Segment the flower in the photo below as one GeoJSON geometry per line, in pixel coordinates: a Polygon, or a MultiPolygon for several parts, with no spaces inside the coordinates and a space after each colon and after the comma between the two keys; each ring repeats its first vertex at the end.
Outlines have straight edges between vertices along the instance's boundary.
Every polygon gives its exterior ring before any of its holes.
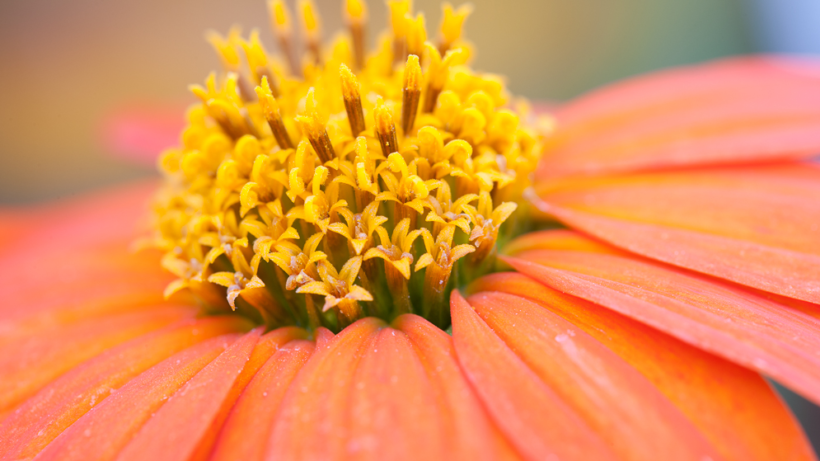
{"type": "Polygon", "coordinates": [[[299,2],[310,57],[300,64],[294,51],[292,23],[283,1],[271,1],[272,18],[287,68],[266,55],[257,33],[210,37],[226,69],[192,90],[202,101],[190,110],[179,148],[167,151],[160,160],[165,182],[125,187],[75,201],[0,215],[0,320],[0,459],[699,459],[815,459],[799,425],[761,375],[775,379],[820,403],[820,169],[805,161],[820,151],[820,64],[768,58],[740,58],[661,72],[597,90],[539,120],[509,98],[499,78],[475,72],[465,65],[471,53],[459,30],[470,9],[447,7],[438,48],[427,43],[423,15],[411,16],[408,0],[390,1],[392,29],[375,55],[364,56],[365,10],[362,2],[348,0],[345,11],[351,35],[322,50],[320,22],[310,1],[299,2]],[[154,219],[133,245],[139,207],[154,194],[154,219]]]}

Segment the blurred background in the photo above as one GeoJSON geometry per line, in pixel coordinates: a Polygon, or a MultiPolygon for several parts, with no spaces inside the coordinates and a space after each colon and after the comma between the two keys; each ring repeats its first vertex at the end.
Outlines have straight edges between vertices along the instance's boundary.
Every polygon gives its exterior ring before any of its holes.
{"type": "MultiPolygon", "coordinates": [[[[180,123],[182,108],[193,100],[186,85],[201,82],[210,70],[218,69],[218,60],[203,35],[208,28],[225,33],[232,24],[261,29],[268,51],[276,51],[264,0],[0,0],[0,204],[21,204],[50,199],[153,173],[152,166],[137,167],[118,157],[131,153],[112,147],[111,138],[133,140],[138,148],[159,149],[143,138],[138,128],[127,124],[129,116],[142,124],[155,123],[154,131],[180,123]]],[[[565,100],[602,84],[655,69],[736,54],[764,51],[817,51],[820,29],[811,23],[820,16],[820,0],[472,0],[476,8],[466,25],[466,36],[477,46],[476,68],[506,75],[512,92],[534,99],[565,100]]],[[[317,0],[327,38],[342,29],[341,0],[317,0]]],[[[368,0],[371,22],[369,41],[387,24],[383,0],[368,0]]],[[[415,10],[425,12],[431,36],[441,17],[439,0],[416,0],[415,10]]]]}
{"type": "MultiPolygon", "coordinates": [[[[0,206],[24,204],[71,195],[125,180],[154,174],[152,165],[140,165],[127,158],[139,150],[164,148],[155,144],[174,137],[186,105],[194,101],[186,85],[202,82],[208,72],[218,68],[218,60],[203,36],[208,28],[223,33],[233,24],[262,29],[262,38],[268,51],[276,51],[264,0],[0,0],[0,206]],[[160,136],[152,140],[143,136],[143,129],[160,136]],[[132,142],[134,149],[122,148],[123,140],[132,142]]],[[[820,53],[820,0],[471,0],[476,10],[466,23],[466,36],[478,48],[474,68],[506,75],[511,92],[534,99],[564,101],[605,83],[656,69],[737,54],[764,52],[820,53]]],[[[820,445],[820,411],[788,391],[782,391],[811,436],[820,445]]],[[[342,29],[341,0],[318,0],[326,39],[342,29]]],[[[438,0],[415,0],[415,11],[424,11],[431,35],[436,34],[441,14],[438,0]]],[[[369,0],[371,45],[387,21],[383,0],[369,0]]]]}

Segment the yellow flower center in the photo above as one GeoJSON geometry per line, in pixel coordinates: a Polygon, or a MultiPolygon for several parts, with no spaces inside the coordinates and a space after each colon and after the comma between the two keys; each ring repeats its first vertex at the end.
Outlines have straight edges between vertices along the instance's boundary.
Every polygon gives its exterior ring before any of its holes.
{"type": "Polygon", "coordinates": [[[308,54],[300,59],[295,51],[291,14],[281,0],[270,1],[271,18],[283,60],[267,54],[256,30],[245,40],[236,28],[225,37],[214,34],[209,38],[222,60],[223,73],[210,75],[204,85],[190,88],[201,101],[190,109],[180,148],[165,151],[159,165],[167,180],[156,204],[156,246],[167,252],[162,265],[180,278],[166,289],[166,296],[188,289],[209,309],[229,308],[273,326],[289,324],[337,330],[365,315],[386,318],[414,311],[445,329],[448,325],[448,292],[494,266],[495,247],[517,227],[508,221],[528,184],[543,145],[524,101],[512,102],[499,77],[473,71],[467,64],[472,53],[460,32],[470,9],[446,6],[437,45],[429,43],[423,15],[411,15],[409,0],[389,0],[391,30],[374,53],[365,55],[366,10],[361,0],[347,0],[345,9],[349,34],[322,48],[320,20],[311,1],[300,1],[299,8],[308,54]]]}

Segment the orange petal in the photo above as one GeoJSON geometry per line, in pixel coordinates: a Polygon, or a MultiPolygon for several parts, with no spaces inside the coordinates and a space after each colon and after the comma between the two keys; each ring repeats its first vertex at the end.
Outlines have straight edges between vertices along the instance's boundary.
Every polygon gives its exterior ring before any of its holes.
{"type": "Polygon", "coordinates": [[[37,460],[81,461],[114,459],[123,447],[128,443],[151,416],[180,388],[237,340],[238,335],[226,335],[206,341],[183,351],[169,358],[138,376],[88,412],[59,436],[38,455],[37,460]]]}
{"type": "Polygon", "coordinates": [[[433,387],[422,364],[406,334],[392,328],[383,328],[371,337],[371,341],[364,348],[361,360],[357,366],[347,408],[348,418],[346,449],[348,454],[360,459],[380,460],[385,459],[396,460],[443,459],[448,455],[444,450],[444,440],[448,435],[444,431],[433,387]]]}
{"type": "Polygon", "coordinates": [[[33,456],[70,425],[134,377],[172,355],[186,348],[215,336],[240,330],[245,324],[239,317],[211,317],[204,319],[184,322],[154,333],[140,337],[105,352],[72,370],[44,388],[12,413],[0,426],[0,432],[6,435],[0,442],[0,458],[20,458],[33,456]]]}
{"type": "Polygon", "coordinates": [[[622,251],[604,243],[595,240],[571,230],[561,229],[554,229],[552,230],[536,231],[527,233],[520,236],[509,242],[502,250],[502,254],[513,255],[526,251],[541,249],[563,250],[586,251],[600,253],[622,254],[622,251]]]}
{"type": "Polygon", "coordinates": [[[188,459],[193,453],[201,439],[207,432],[238,377],[247,363],[257,343],[261,332],[261,327],[241,337],[168,399],[134,436],[119,454],[116,460],[177,460],[188,459]]]}
{"type": "Polygon", "coordinates": [[[81,363],[115,346],[149,332],[154,331],[185,318],[192,318],[196,312],[195,308],[170,306],[162,308],[90,319],[63,327],[57,327],[5,343],[0,350],[0,410],[7,409],[17,404],[57,377],[81,363]]]}
{"type": "Polygon", "coordinates": [[[820,167],[794,165],[719,169],[651,174],[577,181],[573,185],[543,186],[539,194],[544,201],[535,203],[568,225],[632,252],[770,292],[820,304],[820,172],[820,167]]]}
{"type": "Polygon", "coordinates": [[[656,328],[692,345],[772,377],[800,392],[816,402],[820,400],[820,321],[799,311],[772,302],[736,286],[668,266],[627,257],[583,252],[539,250],[521,254],[517,258],[503,257],[504,261],[519,271],[555,289],[601,305],[656,328]]]}
{"type": "Polygon", "coordinates": [[[367,345],[374,340],[375,334],[384,323],[372,318],[366,318],[356,322],[331,339],[323,333],[323,341],[317,343],[316,351],[293,381],[281,405],[275,426],[267,444],[266,459],[337,459],[347,453],[348,440],[346,435],[350,422],[347,410],[352,389],[356,385],[355,372],[367,345]]]}
{"type": "Polygon", "coordinates": [[[315,346],[310,341],[297,340],[283,346],[262,367],[241,395],[235,406],[231,411],[213,449],[212,460],[241,460],[246,461],[263,460],[268,439],[276,419],[280,405],[293,379],[312,354],[315,346]]]}
{"type": "Polygon", "coordinates": [[[207,431],[202,437],[193,455],[187,457],[189,461],[210,459],[217,437],[234,405],[249,383],[254,378],[265,363],[275,354],[278,349],[291,341],[306,338],[308,333],[304,330],[296,327],[283,327],[268,333],[260,338],[247,362],[233,384],[230,390],[223,400],[220,409],[213,418],[207,431]]]}
{"type": "Polygon", "coordinates": [[[445,450],[450,460],[492,460],[516,458],[515,454],[491,421],[460,369],[457,360],[451,337],[425,319],[408,313],[396,319],[393,324],[409,338],[420,357],[428,375],[438,393],[439,412],[446,436],[444,438],[445,450]]]}
{"type": "Polygon", "coordinates": [[[549,140],[537,175],[542,178],[664,169],[686,166],[757,162],[813,157],[820,148],[820,61],[790,61],[768,58],[740,58],[663,71],[605,87],[560,108],[556,113],[557,130],[549,140]]]}
{"type": "Polygon", "coordinates": [[[693,459],[716,458],[714,450],[692,424],[642,375],[595,339],[559,316],[524,298],[503,293],[482,292],[467,298],[475,311],[510,349],[548,386],[576,410],[588,424],[622,459],[647,460],[668,459],[689,460],[693,459]]]}
{"type": "Polygon", "coordinates": [[[487,325],[461,296],[458,292],[454,291],[451,297],[451,313],[453,320],[453,339],[460,366],[501,432],[505,434],[511,445],[526,459],[604,460],[617,458],[592,429],[562,398],[545,384],[487,325]]]}
{"type": "Polygon", "coordinates": [[[690,419],[726,460],[738,461],[753,460],[764,461],[777,459],[814,460],[813,452],[800,427],[777,395],[758,374],[680,341],[641,323],[578,298],[560,293],[524,275],[515,273],[499,273],[480,279],[472,286],[472,290],[505,292],[533,300],[580,328],[617,354],[641,373],[690,419]]]}

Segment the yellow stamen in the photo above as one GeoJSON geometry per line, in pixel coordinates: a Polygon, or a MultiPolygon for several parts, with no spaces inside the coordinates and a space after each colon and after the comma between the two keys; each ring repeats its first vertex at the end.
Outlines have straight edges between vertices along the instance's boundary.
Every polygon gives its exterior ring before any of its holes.
{"type": "Polygon", "coordinates": [[[292,22],[290,18],[290,14],[283,0],[269,0],[268,5],[270,13],[273,29],[276,33],[282,53],[286,56],[291,71],[295,76],[300,74],[298,62],[296,58],[292,42],[292,22]]]}
{"type": "Polygon", "coordinates": [[[408,54],[420,57],[423,55],[425,43],[427,40],[427,36],[424,15],[420,12],[415,19],[408,16],[406,19],[407,23],[406,50],[408,54]]]}
{"type": "Polygon", "coordinates": [[[281,116],[280,110],[269,85],[267,77],[262,77],[262,84],[255,89],[260,105],[274,137],[280,148],[285,149],[290,149],[294,148],[293,142],[288,134],[281,116]]]}
{"type": "Polygon", "coordinates": [[[360,0],[346,0],[345,5],[345,13],[353,44],[355,69],[360,70],[365,67],[365,44],[366,40],[365,29],[365,25],[367,17],[367,10],[365,4],[360,0]]]}
{"type": "Polygon", "coordinates": [[[393,35],[393,63],[401,63],[406,57],[407,53],[407,21],[406,16],[412,11],[412,4],[411,0],[388,0],[388,6],[390,13],[390,18],[393,35]]]}
{"type": "Polygon", "coordinates": [[[436,48],[429,44],[426,45],[431,60],[428,72],[428,80],[423,112],[427,113],[432,112],[435,107],[439,95],[443,90],[448,78],[450,67],[461,63],[467,54],[461,49],[450,50],[445,55],[443,59],[436,48]]]}
{"type": "Polygon", "coordinates": [[[312,0],[299,0],[299,9],[301,13],[302,24],[306,39],[308,48],[312,55],[314,63],[319,64],[322,62],[320,45],[320,23],[319,18],[315,11],[315,6],[312,0]]]}
{"type": "Polygon", "coordinates": [[[421,91],[421,84],[422,74],[418,56],[411,54],[408,58],[404,74],[403,102],[402,107],[402,128],[405,136],[408,136],[413,127],[418,109],[419,102],[421,91]]]}
{"type": "Polygon", "coordinates": [[[439,52],[443,55],[456,43],[461,39],[463,29],[463,25],[468,16],[472,13],[472,5],[464,4],[455,11],[450,3],[444,3],[442,21],[440,29],[441,37],[439,47],[439,52]]]}

